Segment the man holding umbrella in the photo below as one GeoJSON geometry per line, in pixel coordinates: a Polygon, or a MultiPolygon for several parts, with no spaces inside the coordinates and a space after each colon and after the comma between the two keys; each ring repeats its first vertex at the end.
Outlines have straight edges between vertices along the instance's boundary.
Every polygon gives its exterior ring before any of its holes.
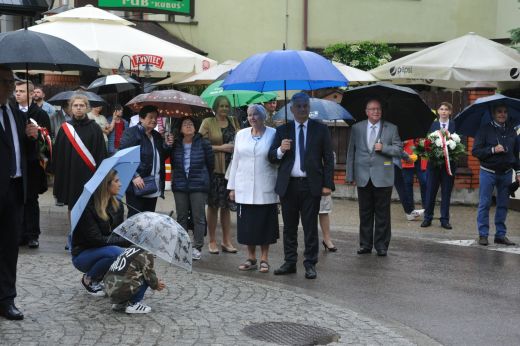
{"type": "Polygon", "coordinates": [[[305,243],[304,262],[306,279],[315,279],[317,275],[315,267],[318,257],[318,216],[321,196],[330,195],[334,187],[333,177],[334,163],[330,133],[327,126],[309,118],[310,106],[310,100],[308,95],[300,92],[294,95],[291,100],[291,110],[294,115],[294,120],[278,127],[268,155],[269,161],[280,165],[276,182],[275,191],[280,197],[284,227],[284,249],[285,263],[279,268],[274,271],[274,275],[286,275],[296,272],[297,252],[297,231],[300,217],[303,225],[305,243]]]}
{"type": "Polygon", "coordinates": [[[10,320],[22,320],[24,316],[13,303],[16,296],[16,273],[18,254],[18,245],[19,233],[22,227],[23,207],[27,183],[27,173],[26,156],[36,151],[36,147],[37,127],[33,124],[26,124],[25,115],[19,112],[18,108],[7,103],[14,90],[14,77],[11,69],[0,64],[0,159],[2,163],[0,167],[0,226],[0,276],[0,315],[10,320]]]}
{"type": "Polygon", "coordinates": [[[371,98],[366,104],[365,111],[368,119],[355,124],[352,128],[347,157],[347,183],[353,183],[357,184],[360,224],[360,248],[356,253],[361,254],[370,254],[374,246],[378,256],[386,256],[391,236],[391,223],[390,206],[392,190],[394,183],[394,171],[393,158],[399,159],[402,151],[402,143],[399,137],[397,127],[387,121],[382,121],[382,109],[381,102],[377,99],[371,98]]]}
{"type": "Polygon", "coordinates": [[[492,115],[494,120],[480,128],[475,138],[472,154],[480,160],[480,182],[479,203],[477,217],[477,226],[479,234],[478,244],[488,246],[489,222],[489,212],[494,188],[496,187],[496,202],[495,221],[496,231],[493,243],[511,246],[516,244],[506,237],[506,229],[505,221],[507,216],[509,196],[509,187],[513,170],[515,171],[516,181],[520,183],[520,171],[519,146],[515,130],[507,123],[508,115],[508,110],[505,104],[498,103],[493,106],[492,115]]]}

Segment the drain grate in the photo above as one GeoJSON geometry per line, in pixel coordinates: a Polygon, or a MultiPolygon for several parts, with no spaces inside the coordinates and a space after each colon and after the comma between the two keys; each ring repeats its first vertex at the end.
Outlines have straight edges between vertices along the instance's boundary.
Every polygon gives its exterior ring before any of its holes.
{"type": "Polygon", "coordinates": [[[325,345],[334,342],[338,342],[340,337],[335,331],[327,328],[320,327],[288,322],[263,322],[261,323],[254,323],[244,328],[243,331],[247,336],[257,340],[285,345],[325,345]]]}

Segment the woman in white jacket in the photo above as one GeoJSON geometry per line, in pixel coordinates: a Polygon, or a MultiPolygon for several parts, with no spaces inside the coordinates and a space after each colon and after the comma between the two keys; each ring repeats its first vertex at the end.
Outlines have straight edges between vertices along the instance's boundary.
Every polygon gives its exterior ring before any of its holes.
{"type": "Polygon", "coordinates": [[[240,244],[248,245],[248,259],[239,266],[239,270],[253,270],[259,267],[259,271],[263,273],[269,272],[268,255],[269,245],[275,243],[279,237],[279,230],[277,209],[278,197],[274,190],[277,176],[277,167],[267,160],[269,148],[275,135],[275,129],[265,126],[266,110],[262,105],[252,105],[248,107],[247,114],[248,121],[251,127],[239,131],[235,138],[234,152],[229,175],[228,188],[230,192],[230,198],[237,203],[237,239],[240,244]],[[256,256],[256,246],[260,246],[261,252],[260,262],[258,267],[256,256]]]}

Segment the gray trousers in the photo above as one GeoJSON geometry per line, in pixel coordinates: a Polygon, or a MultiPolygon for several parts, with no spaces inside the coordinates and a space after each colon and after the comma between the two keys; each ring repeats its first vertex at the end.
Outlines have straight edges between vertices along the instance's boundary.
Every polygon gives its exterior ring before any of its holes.
{"type": "Polygon", "coordinates": [[[204,242],[204,237],[206,229],[205,207],[207,200],[207,193],[201,192],[193,192],[189,193],[181,192],[174,192],[174,196],[176,207],[177,221],[187,232],[188,228],[188,221],[189,211],[191,208],[191,215],[194,228],[193,232],[194,236],[194,248],[202,249],[204,242]]]}

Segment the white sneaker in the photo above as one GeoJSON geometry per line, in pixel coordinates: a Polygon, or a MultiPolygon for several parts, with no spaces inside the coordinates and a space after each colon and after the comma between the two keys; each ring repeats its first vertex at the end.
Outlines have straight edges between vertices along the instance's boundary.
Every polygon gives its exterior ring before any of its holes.
{"type": "Polygon", "coordinates": [[[415,221],[416,219],[416,217],[413,213],[413,212],[409,214],[404,214],[406,215],[406,219],[409,221],[415,221]]]}
{"type": "Polygon", "coordinates": [[[412,210],[412,214],[418,215],[416,216],[418,217],[422,217],[424,215],[425,209],[417,209],[413,211],[412,210]]]}
{"type": "Polygon", "coordinates": [[[192,260],[200,260],[201,258],[201,253],[198,249],[194,248],[192,250],[192,260]]]}
{"type": "Polygon", "coordinates": [[[83,286],[87,291],[87,292],[93,296],[98,297],[105,297],[105,293],[102,286],[99,283],[92,281],[88,284],[85,283],[85,274],[81,280],[81,282],[83,286]]]}
{"type": "Polygon", "coordinates": [[[129,305],[125,308],[125,312],[128,314],[145,314],[151,312],[151,307],[150,307],[145,304],[141,302],[138,302],[131,305],[129,305]]]}

